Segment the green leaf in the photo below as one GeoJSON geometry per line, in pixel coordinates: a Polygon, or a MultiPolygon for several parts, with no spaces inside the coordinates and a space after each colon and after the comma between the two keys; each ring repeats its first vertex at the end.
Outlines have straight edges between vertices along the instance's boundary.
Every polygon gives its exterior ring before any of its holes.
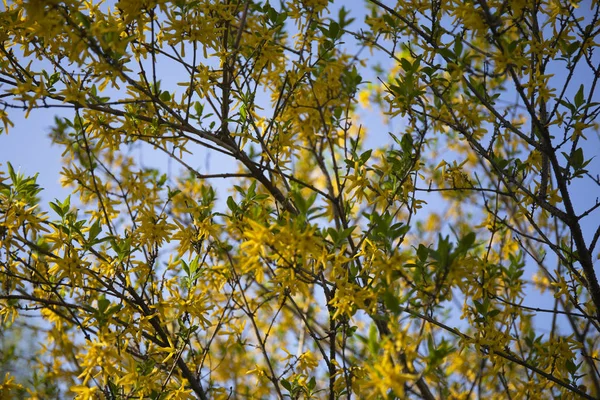
{"type": "Polygon", "coordinates": [[[188,265],[185,261],[186,260],[181,259],[180,262],[184,271],[188,277],[189,275],[190,277],[190,269],[188,265]]]}
{"type": "Polygon", "coordinates": [[[168,189],[168,199],[170,200],[176,196],[180,193],[181,193],[181,190],[178,189],[172,190],[169,188],[168,189]]]}
{"type": "Polygon", "coordinates": [[[327,37],[328,37],[333,40],[337,39],[339,37],[340,33],[340,27],[338,23],[334,21],[333,20],[330,24],[328,33],[327,37]]]}
{"type": "Polygon", "coordinates": [[[419,246],[417,250],[417,255],[419,259],[421,262],[425,262],[427,260],[429,253],[429,248],[423,245],[424,244],[419,244],[419,246]]]}
{"type": "Polygon", "coordinates": [[[339,24],[341,28],[344,28],[350,25],[355,19],[356,18],[352,18],[346,19],[346,18],[349,14],[349,13],[345,8],[343,5],[338,12],[338,16],[339,24]]]}
{"type": "Polygon", "coordinates": [[[398,298],[389,290],[384,291],[384,302],[387,308],[391,311],[396,315],[400,314],[402,311],[398,298]]]}
{"type": "Polygon", "coordinates": [[[413,66],[406,58],[402,58],[400,61],[402,67],[404,71],[408,72],[412,71],[413,67],[413,66]]]}
{"type": "Polygon", "coordinates": [[[343,112],[343,111],[342,107],[336,107],[333,111],[334,117],[338,120],[340,119],[343,112]]]}
{"type": "Polygon", "coordinates": [[[167,91],[162,91],[159,97],[161,101],[166,102],[167,102],[171,100],[171,96],[169,92],[167,91]]]}
{"type": "Polygon", "coordinates": [[[369,331],[368,343],[368,347],[372,355],[377,355],[379,352],[380,347],[378,331],[376,326],[374,325],[376,324],[371,324],[369,331]]]}
{"type": "Polygon", "coordinates": [[[439,50],[438,48],[438,53],[448,60],[455,60],[456,58],[456,54],[455,56],[454,52],[449,49],[444,48],[440,48],[439,50]]]}
{"type": "Polygon", "coordinates": [[[292,386],[290,382],[287,379],[283,378],[280,381],[281,384],[286,390],[291,391],[292,386]]]}
{"type": "Polygon", "coordinates": [[[203,113],[203,104],[199,102],[195,102],[194,105],[194,109],[197,115],[197,117],[201,117],[203,113]]]}
{"type": "Polygon", "coordinates": [[[458,246],[460,250],[465,251],[466,251],[471,248],[475,242],[476,238],[476,236],[475,232],[469,232],[468,234],[463,237],[460,241],[458,246]]]}
{"type": "Polygon", "coordinates": [[[157,180],[157,185],[158,187],[162,187],[167,180],[168,179],[167,174],[162,174],[158,181],[157,180]]]}
{"type": "Polygon", "coordinates": [[[359,161],[360,165],[363,165],[367,162],[370,157],[372,153],[372,149],[369,149],[361,154],[360,157],[359,161]]]}
{"type": "Polygon", "coordinates": [[[7,164],[9,175],[14,185],[18,179],[18,178],[11,163],[9,162],[7,162],[7,164]]]}
{"type": "Polygon", "coordinates": [[[110,304],[110,301],[107,299],[105,298],[101,298],[97,301],[98,309],[103,315],[107,309],[110,304]]]}
{"type": "Polygon", "coordinates": [[[413,149],[413,139],[411,134],[408,133],[403,135],[401,142],[401,147],[403,151],[407,153],[411,153],[413,149]]]}
{"type": "Polygon", "coordinates": [[[571,158],[570,159],[572,166],[576,169],[580,169],[582,166],[584,162],[584,158],[583,149],[581,148],[577,148],[572,154],[571,158]]]}
{"type": "Polygon", "coordinates": [[[283,25],[285,22],[288,16],[287,12],[282,12],[277,15],[275,22],[276,25],[283,25]]]}
{"type": "Polygon", "coordinates": [[[331,227],[327,229],[327,231],[333,242],[336,247],[340,245],[349,237],[356,227],[357,226],[353,226],[346,229],[339,230],[339,231],[334,228],[331,227]]]}
{"type": "Polygon", "coordinates": [[[241,119],[242,124],[243,123],[246,121],[247,117],[247,112],[246,105],[242,103],[239,110],[241,119]]]}
{"type": "Polygon", "coordinates": [[[239,208],[237,204],[235,202],[232,196],[229,196],[226,202],[229,209],[233,212],[235,212],[239,210],[239,208]]]}
{"type": "Polygon", "coordinates": [[[62,218],[64,215],[62,209],[58,204],[54,202],[50,202],[49,204],[52,209],[62,218]]]}
{"type": "Polygon", "coordinates": [[[189,270],[190,276],[194,276],[198,270],[199,266],[199,256],[196,256],[191,262],[189,265],[189,270]]]}
{"type": "Polygon", "coordinates": [[[456,58],[460,57],[462,53],[463,47],[463,43],[462,38],[458,37],[455,41],[454,44],[454,48],[453,50],[456,58]]]}
{"type": "Polygon", "coordinates": [[[575,107],[579,108],[584,102],[584,86],[585,85],[581,84],[578,91],[575,96],[574,101],[575,107]]]}
{"type": "Polygon", "coordinates": [[[88,233],[88,242],[93,242],[94,240],[102,230],[101,225],[99,220],[96,220],[91,226],[88,233]]]}
{"type": "Polygon", "coordinates": [[[566,52],[569,57],[574,53],[581,48],[581,42],[579,41],[574,41],[567,46],[566,51],[566,52]]]}
{"type": "Polygon", "coordinates": [[[81,12],[76,12],[75,15],[76,19],[85,29],[89,29],[91,25],[91,23],[90,18],[81,12]]]}

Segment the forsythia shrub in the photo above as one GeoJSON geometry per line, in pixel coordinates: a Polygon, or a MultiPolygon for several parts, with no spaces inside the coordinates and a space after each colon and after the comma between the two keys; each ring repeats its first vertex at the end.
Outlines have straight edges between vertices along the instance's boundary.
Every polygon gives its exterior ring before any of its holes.
{"type": "Polygon", "coordinates": [[[600,5],[599,1],[439,0],[368,1],[136,0],[17,0],[5,3],[0,14],[0,115],[3,130],[18,135],[14,117],[21,112],[33,119],[40,108],[58,109],[49,137],[63,149],[61,182],[73,195],[48,202],[34,177],[18,172],[2,154],[0,178],[0,398],[154,399],[305,398],[443,398],[448,399],[599,398],[600,286],[597,279],[599,246],[598,113],[600,5]],[[167,155],[173,168],[149,168],[139,156],[167,155]],[[28,339],[28,353],[13,342],[20,334],[28,339]]]}

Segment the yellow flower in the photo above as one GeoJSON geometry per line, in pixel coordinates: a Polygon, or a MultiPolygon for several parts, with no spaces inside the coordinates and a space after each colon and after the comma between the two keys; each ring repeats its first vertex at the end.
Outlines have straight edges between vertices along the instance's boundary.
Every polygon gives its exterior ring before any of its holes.
{"type": "Polygon", "coordinates": [[[186,387],[188,383],[185,379],[178,388],[172,391],[166,396],[166,400],[184,400],[193,399],[197,398],[194,395],[192,390],[186,387]]]}
{"type": "Polygon", "coordinates": [[[359,104],[360,104],[366,109],[371,109],[370,100],[370,96],[372,92],[371,90],[360,90],[358,94],[358,98],[359,104]]]}
{"type": "Polygon", "coordinates": [[[18,396],[18,392],[24,389],[22,385],[15,382],[15,378],[8,373],[5,373],[4,379],[0,385],[0,398],[4,399],[17,398],[18,396]]]}
{"type": "Polygon", "coordinates": [[[309,351],[302,353],[299,357],[299,369],[304,372],[308,373],[308,371],[313,369],[317,367],[318,366],[318,362],[314,355],[309,351]]]}
{"type": "Polygon", "coordinates": [[[96,386],[89,387],[85,385],[80,385],[76,386],[73,386],[69,389],[76,394],[75,400],[94,400],[98,398],[98,387],[96,386]]]}

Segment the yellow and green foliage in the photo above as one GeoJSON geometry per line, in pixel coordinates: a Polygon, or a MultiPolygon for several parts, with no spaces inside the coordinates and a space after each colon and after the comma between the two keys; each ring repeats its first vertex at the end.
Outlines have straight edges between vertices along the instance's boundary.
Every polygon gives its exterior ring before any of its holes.
{"type": "Polygon", "coordinates": [[[150,0],[14,0],[0,7],[0,117],[4,133],[19,135],[18,117],[35,118],[40,108],[57,109],[49,137],[63,150],[61,181],[71,196],[48,201],[37,181],[0,157],[0,398],[159,399],[330,398],[388,399],[395,398],[451,399],[598,398],[600,392],[599,177],[598,97],[600,10],[599,1],[451,0],[354,1],[150,0]],[[8,339],[22,334],[32,347],[25,355],[8,339]],[[160,156],[171,164],[150,168],[144,161],[160,156]]]}

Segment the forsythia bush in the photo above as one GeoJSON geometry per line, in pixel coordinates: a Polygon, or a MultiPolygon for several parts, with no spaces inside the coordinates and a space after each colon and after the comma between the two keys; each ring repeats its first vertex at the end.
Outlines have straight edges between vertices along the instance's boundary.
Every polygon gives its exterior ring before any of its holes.
{"type": "Polygon", "coordinates": [[[539,399],[600,397],[600,287],[598,279],[600,193],[598,115],[600,1],[420,0],[351,2],[318,0],[287,1],[219,0],[17,0],[5,3],[0,14],[0,117],[5,133],[18,134],[12,120],[21,112],[34,119],[39,108],[56,108],[57,115],[49,136],[64,152],[61,182],[73,195],[47,202],[35,178],[19,172],[1,156],[0,188],[0,398],[157,399],[310,398],[539,399]],[[171,168],[146,166],[145,160],[159,154],[172,160],[171,168]],[[9,343],[19,334],[30,344],[28,353],[9,343]]]}

